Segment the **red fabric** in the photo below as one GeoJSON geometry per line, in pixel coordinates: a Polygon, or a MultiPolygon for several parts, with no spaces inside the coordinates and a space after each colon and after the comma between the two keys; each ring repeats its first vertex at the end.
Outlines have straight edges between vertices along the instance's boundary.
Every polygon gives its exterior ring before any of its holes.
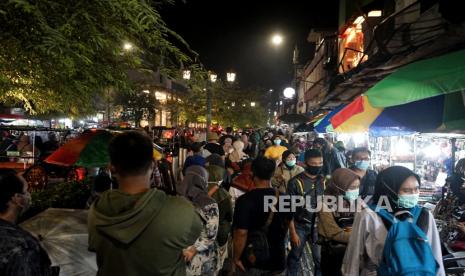
{"type": "Polygon", "coordinates": [[[250,191],[255,188],[255,184],[254,184],[252,172],[251,167],[251,163],[247,163],[244,167],[241,174],[234,178],[232,182],[231,186],[240,190],[244,192],[246,192],[250,191]]]}
{"type": "Polygon", "coordinates": [[[453,242],[450,245],[451,249],[455,251],[465,251],[465,241],[457,240],[453,242]]]}
{"type": "Polygon", "coordinates": [[[335,129],[351,117],[364,111],[363,100],[363,96],[359,96],[356,100],[353,101],[336,114],[330,119],[330,121],[334,129],[335,129]]]}

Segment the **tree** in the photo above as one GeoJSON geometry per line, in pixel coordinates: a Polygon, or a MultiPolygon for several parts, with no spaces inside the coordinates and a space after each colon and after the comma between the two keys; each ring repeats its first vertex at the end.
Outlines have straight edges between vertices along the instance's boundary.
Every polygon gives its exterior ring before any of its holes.
{"type": "Polygon", "coordinates": [[[5,0],[0,2],[0,101],[9,104],[20,104],[31,113],[61,112],[72,115],[76,115],[93,112],[92,103],[96,97],[109,87],[127,91],[130,86],[126,71],[131,68],[150,70],[158,68],[165,73],[170,73],[172,68],[178,68],[180,62],[185,62],[190,59],[169,41],[175,39],[182,44],[188,45],[180,37],[168,28],[150,1],[138,0],[85,0],[79,1],[57,0],[5,0]],[[123,47],[125,42],[133,46],[128,52],[123,47]]]}
{"type": "Polygon", "coordinates": [[[253,88],[242,89],[233,85],[223,84],[215,90],[214,99],[214,117],[222,126],[230,126],[239,128],[258,127],[265,126],[267,121],[267,114],[262,103],[264,102],[264,96],[265,94],[263,89],[253,88]]]}
{"type": "Polygon", "coordinates": [[[155,117],[155,108],[160,105],[153,94],[146,93],[140,92],[143,90],[137,88],[130,91],[116,91],[113,104],[116,110],[120,110],[121,114],[121,119],[125,121],[134,121],[136,126],[140,126],[140,122],[143,120],[153,120],[155,117]]]}

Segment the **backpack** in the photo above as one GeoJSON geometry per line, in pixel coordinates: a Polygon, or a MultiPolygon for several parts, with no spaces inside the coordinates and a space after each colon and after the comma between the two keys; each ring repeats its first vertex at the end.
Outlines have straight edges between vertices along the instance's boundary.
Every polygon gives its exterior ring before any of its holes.
{"type": "MultiPolygon", "coordinates": [[[[261,267],[269,264],[271,258],[269,245],[268,240],[268,229],[272,222],[274,216],[274,212],[270,210],[267,220],[264,226],[259,229],[253,231],[249,231],[247,238],[246,247],[241,257],[246,267],[261,267]]],[[[275,189],[275,195],[277,199],[277,203],[279,200],[279,191],[275,189]]]]}
{"type": "Polygon", "coordinates": [[[417,224],[419,218],[423,208],[416,206],[410,210],[411,217],[404,220],[399,220],[396,216],[391,214],[384,209],[377,208],[375,204],[368,206],[377,213],[382,219],[390,224],[383,251],[383,256],[377,271],[377,275],[384,276],[384,275],[413,276],[435,276],[439,266],[434,257],[432,250],[425,233],[417,224]]]}

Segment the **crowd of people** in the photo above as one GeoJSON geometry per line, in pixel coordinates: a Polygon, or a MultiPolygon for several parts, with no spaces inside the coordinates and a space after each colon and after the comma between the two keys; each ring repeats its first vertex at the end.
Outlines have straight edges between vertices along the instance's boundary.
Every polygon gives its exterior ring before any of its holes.
{"type": "MultiPolygon", "coordinates": [[[[89,202],[89,250],[97,252],[98,275],[303,275],[302,260],[309,251],[314,275],[413,275],[411,271],[422,271],[426,275],[444,275],[441,240],[434,216],[427,209],[418,206],[420,177],[408,168],[396,166],[377,172],[370,169],[370,151],[366,148],[355,148],[348,154],[342,143],[319,138],[310,141],[304,137],[291,138],[277,131],[246,131],[238,133],[227,127],[225,134],[213,132],[207,134],[206,141],[194,141],[189,144],[189,152],[182,169],[182,180],[175,184],[175,195],[154,187],[154,172],[157,168],[153,155],[152,139],[140,132],[132,131],[121,133],[113,139],[109,147],[111,173],[117,185],[104,193],[101,188],[89,202]],[[299,199],[301,204],[294,204],[291,209],[285,198],[299,199]],[[339,208],[331,208],[329,198],[335,198],[334,204],[339,208]],[[378,208],[382,201],[393,208],[378,208]]],[[[16,225],[17,217],[25,211],[30,200],[26,184],[15,172],[7,171],[0,178],[0,242],[8,248],[0,250],[0,275],[53,275],[54,271],[49,259],[37,240],[16,225]]],[[[460,160],[454,178],[450,178],[452,190],[449,194],[458,196],[457,208],[465,206],[464,183],[465,161],[460,160]]],[[[112,184],[104,177],[100,180],[106,188],[112,184]]],[[[463,231],[461,237],[465,236],[465,225],[457,223],[463,231]]]]}

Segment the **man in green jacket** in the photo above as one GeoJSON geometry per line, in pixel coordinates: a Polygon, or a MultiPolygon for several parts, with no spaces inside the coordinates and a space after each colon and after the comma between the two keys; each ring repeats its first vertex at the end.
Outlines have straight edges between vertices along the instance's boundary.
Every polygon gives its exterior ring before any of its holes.
{"type": "Polygon", "coordinates": [[[119,186],[118,190],[106,191],[91,207],[89,213],[89,250],[97,252],[98,275],[186,275],[186,265],[182,254],[182,250],[194,244],[200,234],[203,224],[190,202],[179,197],[169,196],[163,192],[156,189],[150,189],[150,178],[154,165],[152,155],[153,148],[150,138],[139,132],[131,131],[119,135],[112,140],[109,147],[112,171],[115,173],[119,186]]]}

